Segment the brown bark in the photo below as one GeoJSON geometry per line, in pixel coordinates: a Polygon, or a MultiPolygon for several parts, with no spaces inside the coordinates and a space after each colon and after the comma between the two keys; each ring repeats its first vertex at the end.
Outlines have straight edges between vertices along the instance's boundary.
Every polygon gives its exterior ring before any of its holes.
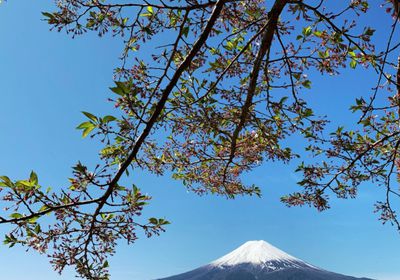
{"type": "Polygon", "coordinates": [[[96,219],[106,202],[118,184],[118,182],[124,173],[136,157],[142,145],[157,121],[167,101],[170,94],[184,72],[190,65],[192,61],[208,38],[212,30],[215,23],[219,17],[224,6],[229,1],[225,0],[216,1],[213,11],[203,31],[193,46],[191,51],[177,69],[167,86],[162,92],[162,94],[151,117],[147,122],[146,126],[141,134],[133,146],[131,152],[123,163],[114,177],[109,184],[108,187],[102,197],[101,197],[94,213],[89,235],[88,240],[91,238],[92,232],[95,225],[96,219]]]}
{"type": "Polygon", "coordinates": [[[254,96],[256,92],[257,82],[262,62],[265,56],[270,49],[272,44],[273,37],[276,30],[280,14],[281,14],[283,9],[289,1],[287,0],[276,0],[268,15],[269,16],[268,21],[265,26],[265,30],[262,35],[261,44],[254,62],[254,65],[250,75],[250,79],[246,98],[245,102],[243,106],[240,118],[239,123],[233,133],[232,138],[230,150],[230,155],[224,171],[224,180],[225,182],[226,173],[229,166],[232,162],[234,158],[237,144],[237,140],[241,131],[245,124],[248,117],[254,96]]]}

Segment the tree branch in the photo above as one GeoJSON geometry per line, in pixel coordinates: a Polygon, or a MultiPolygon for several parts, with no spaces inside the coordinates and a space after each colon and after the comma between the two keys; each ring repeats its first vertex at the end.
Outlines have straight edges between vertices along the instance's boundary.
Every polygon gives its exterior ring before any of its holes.
{"type": "Polygon", "coordinates": [[[271,47],[274,34],[277,27],[278,20],[281,13],[283,9],[288,2],[288,0],[277,0],[274,4],[269,13],[269,17],[266,26],[266,28],[262,36],[261,44],[256,57],[253,68],[250,74],[250,79],[246,99],[242,109],[240,118],[239,123],[236,127],[232,135],[232,140],[231,142],[229,159],[225,167],[223,177],[223,182],[225,181],[229,165],[232,163],[235,156],[235,152],[237,147],[237,142],[239,135],[245,124],[247,120],[250,109],[252,105],[252,101],[256,91],[257,82],[262,62],[264,57],[271,47]]]}

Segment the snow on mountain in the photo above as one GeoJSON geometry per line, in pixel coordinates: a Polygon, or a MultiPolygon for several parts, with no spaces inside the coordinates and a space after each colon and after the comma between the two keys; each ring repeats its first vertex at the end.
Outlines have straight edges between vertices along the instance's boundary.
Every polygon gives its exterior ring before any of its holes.
{"type": "Polygon", "coordinates": [[[270,262],[276,262],[287,263],[288,265],[293,264],[293,267],[298,267],[300,263],[305,266],[314,267],[290,255],[266,242],[262,240],[257,241],[248,241],[238,248],[226,255],[210,263],[211,266],[223,267],[226,266],[233,266],[246,263],[256,265],[264,265],[270,262]]]}
{"type": "Polygon", "coordinates": [[[318,268],[290,255],[279,249],[264,241],[249,241],[233,251],[209,264],[188,272],[178,275],[162,279],[167,280],[372,280],[365,278],[357,278],[343,275],[331,272],[318,268]]]}

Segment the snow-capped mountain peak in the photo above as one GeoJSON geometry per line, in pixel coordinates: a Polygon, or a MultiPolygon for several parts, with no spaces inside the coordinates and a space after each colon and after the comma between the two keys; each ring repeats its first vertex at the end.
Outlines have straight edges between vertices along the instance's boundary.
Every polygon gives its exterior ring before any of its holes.
{"type": "Polygon", "coordinates": [[[331,272],[325,270],[311,265],[299,259],[292,256],[264,241],[249,241],[244,244],[230,253],[208,264],[188,272],[165,278],[161,280],[291,280],[293,279],[300,280],[373,280],[365,278],[357,278],[331,272]]]}
{"type": "Polygon", "coordinates": [[[257,241],[249,241],[245,243],[241,246],[228,254],[212,262],[210,265],[217,266],[232,266],[245,263],[257,265],[264,264],[270,262],[300,262],[302,261],[290,255],[268,243],[262,240],[257,241]]]}

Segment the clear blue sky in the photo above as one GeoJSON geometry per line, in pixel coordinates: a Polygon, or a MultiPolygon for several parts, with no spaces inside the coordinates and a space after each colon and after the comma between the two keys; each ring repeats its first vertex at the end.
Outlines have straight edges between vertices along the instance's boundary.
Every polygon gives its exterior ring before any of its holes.
{"type": "MultiPolygon", "coordinates": [[[[280,196],[296,189],[297,174],[293,173],[294,165],[265,164],[245,178],[263,189],[263,198],[240,198],[229,201],[219,197],[199,197],[187,192],[181,185],[168,177],[156,177],[142,174],[133,178],[134,182],[154,198],[144,214],[148,216],[164,216],[172,222],[167,231],[162,236],[150,239],[142,238],[134,245],[129,247],[122,243],[118,246],[116,256],[111,259],[112,280],[147,280],[183,272],[209,262],[230,251],[248,240],[263,239],[288,252],[313,264],[339,273],[388,280],[400,279],[400,236],[391,226],[382,226],[373,212],[373,204],[382,194],[370,185],[364,185],[357,200],[333,201],[332,209],[321,214],[310,208],[287,208],[278,201],[280,196]]],[[[82,120],[81,110],[104,114],[109,113],[113,106],[105,100],[109,95],[108,87],[112,84],[112,69],[119,64],[118,57],[121,50],[118,40],[110,38],[100,39],[90,34],[73,40],[63,33],[50,32],[47,24],[41,20],[41,12],[49,7],[51,1],[10,1],[0,6],[0,91],[1,95],[0,140],[0,173],[15,178],[24,178],[33,169],[38,173],[43,185],[61,186],[66,184],[66,178],[72,173],[70,168],[78,159],[90,164],[96,161],[99,147],[96,142],[89,139],[82,140],[79,132],[74,129],[82,120]]],[[[335,77],[314,75],[313,88],[309,93],[313,103],[318,106],[318,113],[330,115],[338,122],[346,123],[349,117],[347,109],[354,98],[366,92],[374,85],[376,78],[369,73],[357,70],[335,77]]],[[[74,279],[73,272],[69,271],[60,276],[53,272],[46,258],[20,247],[10,249],[0,245],[0,267],[1,279],[18,280],[42,279],[74,279]]],[[[376,12],[374,18],[383,29],[387,15],[376,12]]],[[[6,228],[0,227],[0,236],[4,235],[6,228]]],[[[383,41],[388,34],[378,34],[383,41]]]]}

